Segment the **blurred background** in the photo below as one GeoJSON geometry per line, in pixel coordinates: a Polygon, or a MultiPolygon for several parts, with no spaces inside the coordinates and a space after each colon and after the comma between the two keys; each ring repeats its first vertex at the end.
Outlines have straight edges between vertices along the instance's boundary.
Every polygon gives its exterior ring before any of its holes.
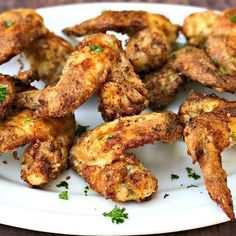
{"type": "MultiPolygon", "coordinates": [[[[121,0],[117,0],[113,1],[112,0],[108,1],[85,0],[11,0],[3,1],[5,0],[0,0],[0,10],[1,12],[12,8],[27,7],[31,7],[35,8],[48,6],[66,4],[74,3],[87,2],[85,3],[92,2],[121,2],[121,0]]],[[[139,0],[127,0],[122,2],[142,2],[163,3],[171,3],[183,5],[192,5],[199,6],[216,9],[222,10],[226,8],[236,6],[236,0],[149,0],[145,1],[139,0]]]]}

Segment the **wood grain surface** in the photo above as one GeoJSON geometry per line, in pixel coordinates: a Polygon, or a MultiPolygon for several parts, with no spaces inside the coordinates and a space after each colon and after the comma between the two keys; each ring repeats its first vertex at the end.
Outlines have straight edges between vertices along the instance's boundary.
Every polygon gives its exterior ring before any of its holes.
{"type": "MultiPolygon", "coordinates": [[[[89,2],[100,2],[102,1],[80,0],[0,0],[0,12],[2,12],[13,8],[28,7],[36,8],[57,5],[74,3],[89,2]]],[[[236,222],[228,222],[214,226],[193,230],[167,234],[162,234],[168,236],[221,236],[236,235],[236,222]]],[[[217,0],[161,0],[157,1],[153,0],[144,1],[144,2],[163,3],[170,3],[186,5],[192,5],[205,7],[215,9],[222,10],[229,7],[236,7],[236,0],[221,0],[223,1],[217,0]]],[[[43,236],[56,236],[56,234],[44,233],[22,229],[21,229],[0,224],[0,235],[7,236],[36,236],[34,235],[43,236]]],[[[126,2],[143,2],[136,0],[127,0],[126,2]]],[[[197,221],[200,216],[192,215],[197,221]]],[[[121,2],[119,1],[112,1],[113,2],[121,2]]],[[[108,2],[112,2],[111,1],[107,1],[108,2]]],[[[103,1],[101,2],[107,2],[103,1]]]]}

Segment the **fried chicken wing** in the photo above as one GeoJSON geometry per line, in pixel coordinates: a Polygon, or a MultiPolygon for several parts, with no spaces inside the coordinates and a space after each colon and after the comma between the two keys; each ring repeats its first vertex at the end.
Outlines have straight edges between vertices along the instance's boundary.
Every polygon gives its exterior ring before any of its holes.
{"type": "Polygon", "coordinates": [[[188,147],[188,154],[192,156],[193,163],[198,162],[203,173],[207,190],[210,196],[222,209],[232,221],[235,218],[233,210],[233,205],[230,191],[227,186],[227,175],[222,167],[221,158],[221,153],[226,148],[235,144],[236,126],[235,128],[236,120],[236,103],[228,101],[212,95],[205,95],[195,92],[191,92],[188,98],[181,106],[179,112],[180,121],[186,126],[184,130],[184,139],[188,147]]]}
{"type": "Polygon", "coordinates": [[[191,91],[188,97],[179,108],[179,118],[182,124],[185,125],[198,116],[202,113],[205,112],[210,112],[214,110],[220,110],[227,106],[228,107],[236,107],[236,102],[231,102],[226,100],[222,98],[220,98],[213,94],[211,95],[202,94],[198,92],[194,91],[191,91]]]}
{"type": "Polygon", "coordinates": [[[143,110],[148,106],[147,91],[144,85],[138,76],[134,71],[133,67],[123,53],[121,53],[120,60],[118,64],[113,70],[108,81],[104,84],[100,90],[99,94],[99,108],[105,121],[110,121],[123,116],[139,114],[143,110]]]}
{"type": "Polygon", "coordinates": [[[10,108],[14,100],[15,94],[15,86],[11,76],[5,75],[0,74],[0,119],[3,119],[10,108]]]}
{"type": "Polygon", "coordinates": [[[169,66],[169,64],[167,64],[159,71],[157,71],[146,76],[145,77],[144,82],[148,91],[148,95],[149,105],[151,109],[156,110],[162,109],[164,107],[168,105],[175,99],[176,95],[178,92],[183,86],[185,82],[185,79],[181,77],[178,73],[169,66]]]}
{"type": "Polygon", "coordinates": [[[218,16],[217,21],[213,30],[212,34],[207,38],[206,45],[206,51],[210,58],[212,58],[225,73],[235,77],[236,75],[236,24],[230,19],[236,15],[236,8],[232,8],[222,12],[222,14],[218,16]]]}
{"type": "Polygon", "coordinates": [[[58,80],[65,63],[69,55],[72,53],[73,49],[69,42],[51,32],[47,32],[43,37],[33,42],[29,46],[24,52],[31,66],[32,70],[37,71],[40,78],[48,84],[55,84],[58,80]]]}
{"type": "Polygon", "coordinates": [[[172,54],[171,59],[169,62],[172,68],[176,70],[183,75],[192,80],[200,83],[208,87],[213,88],[220,92],[225,92],[236,93],[236,81],[232,76],[228,76],[223,73],[214,65],[210,59],[203,50],[197,48],[192,46],[187,46],[172,54]]]}
{"type": "Polygon", "coordinates": [[[31,186],[41,186],[47,183],[51,180],[57,177],[59,173],[63,171],[68,166],[68,160],[67,160],[69,149],[73,140],[75,129],[75,119],[73,115],[69,114],[67,116],[60,118],[52,118],[44,119],[35,117],[32,111],[28,110],[24,110],[16,115],[0,124],[0,152],[2,153],[12,151],[19,147],[29,143],[32,143],[25,151],[23,155],[22,171],[21,175],[24,181],[25,181],[31,186]]]}
{"type": "Polygon", "coordinates": [[[0,64],[1,64],[9,60],[16,55],[25,49],[32,42],[45,34],[47,30],[44,26],[42,17],[38,14],[37,14],[35,10],[31,9],[19,9],[15,10],[11,10],[0,14],[0,39],[1,43],[0,54],[0,64]]]}
{"type": "Polygon", "coordinates": [[[164,113],[148,113],[136,116],[122,118],[106,123],[83,135],[72,148],[70,154],[72,168],[84,178],[90,185],[93,190],[117,202],[134,201],[142,201],[151,197],[157,191],[157,180],[149,170],[147,170],[134,154],[126,153],[127,149],[135,148],[148,143],[154,143],[159,140],[170,143],[182,137],[182,129],[175,114],[171,112],[164,113]]]}
{"type": "Polygon", "coordinates": [[[208,36],[211,34],[214,27],[215,26],[218,15],[217,13],[211,10],[206,11],[194,13],[185,18],[183,25],[182,30],[184,34],[188,40],[190,44],[197,46],[203,46],[208,36]]]}
{"type": "Polygon", "coordinates": [[[127,48],[126,53],[128,58],[132,63],[136,72],[146,72],[161,66],[167,59],[170,51],[170,44],[174,42],[178,34],[179,26],[172,24],[165,16],[158,14],[154,14],[142,11],[105,11],[99,16],[81,23],[81,24],[70,27],[64,29],[64,33],[75,36],[82,36],[88,34],[100,32],[105,32],[109,30],[128,34],[130,38],[127,44],[127,48]]]}

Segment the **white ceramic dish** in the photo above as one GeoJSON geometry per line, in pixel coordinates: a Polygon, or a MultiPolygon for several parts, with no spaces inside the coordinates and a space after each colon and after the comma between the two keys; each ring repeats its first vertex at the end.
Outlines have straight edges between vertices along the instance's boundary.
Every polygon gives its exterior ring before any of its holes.
{"type": "MultiPolygon", "coordinates": [[[[29,189],[20,178],[20,162],[12,158],[10,154],[1,155],[0,170],[0,223],[23,228],[41,231],[67,234],[98,235],[134,235],[170,232],[198,228],[223,222],[228,220],[224,213],[210,199],[205,189],[202,178],[196,181],[187,177],[186,167],[191,167],[200,175],[200,171],[197,165],[193,166],[190,158],[186,153],[186,145],[180,141],[170,145],[159,143],[142,147],[134,150],[144,163],[155,174],[159,181],[158,193],[149,202],[137,203],[117,204],[124,207],[129,214],[129,219],[120,225],[112,224],[110,219],[103,217],[102,213],[110,211],[114,207],[115,203],[102,197],[91,191],[85,196],[83,191],[86,184],[83,179],[70,170],[65,171],[58,179],[50,183],[43,189],[29,189]],[[69,200],[65,201],[58,198],[60,190],[55,186],[68,175],[71,176],[69,182],[69,200]],[[181,176],[178,180],[171,181],[171,173],[181,176]],[[198,185],[199,187],[186,189],[191,184],[198,185]],[[165,193],[170,196],[164,199],[165,193]],[[5,159],[7,164],[2,163],[5,159]]],[[[200,8],[160,4],[114,3],[98,3],[94,4],[84,4],[70,5],[40,9],[37,11],[44,17],[47,27],[61,36],[61,29],[97,15],[104,9],[121,10],[143,10],[163,14],[170,18],[173,22],[181,24],[185,16],[193,12],[204,10],[200,8]]],[[[93,128],[103,122],[97,108],[97,100],[94,96],[80,108],[76,113],[79,123],[93,128]]],[[[233,148],[224,152],[223,164],[229,175],[228,181],[234,200],[236,196],[236,168],[235,149],[233,148]]],[[[0,67],[1,73],[15,74],[19,67],[17,57],[0,67]]],[[[168,109],[177,111],[180,103],[185,99],[189,89],[186,89],[168,109]]],[[[191,84],[187,88],[194,88],[200,91],[213,92],[209,89],[203,88],[196,84],[191,84]]],[[[233,95],[220,94],[229,99],[235,99],[233,95]]]]}

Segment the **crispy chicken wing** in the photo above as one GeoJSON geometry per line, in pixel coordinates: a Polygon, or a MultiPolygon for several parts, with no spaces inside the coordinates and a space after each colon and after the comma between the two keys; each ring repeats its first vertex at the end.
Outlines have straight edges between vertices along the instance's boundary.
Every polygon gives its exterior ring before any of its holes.
{"type": "Polygon", "coordinates": [[[236,110],[236,102],[229,102],[212,95],[203,95],[199,93],[192,92],[187,100],[182,105],[180,108],[179,115],[181,120],[186,126],[184,130],[184,139],[188,147],[188,152],[191,156],[193,160],[193,163],[198,162],[203,173],[207,190],[211,198],[220,206],[230,219],[235,219],[231,194],[227,186],[227,175],[222,167],[221,158],[221,152],[226,148],[235,144],[236,136],[236,116],[235,118],[236,110]]]}
{"type": "Polygon", "coordinates": [[[51,180],[55,178],[67,167],[68,163],[67,159],[69,150],[73,140],[75,129],[75,119],[73,115],[69,114],[67,116],[60,118],[52,118],[44,119],[35,117],[32,111],[28,110],[24,110],[16,115],[0,124],[0,152],[2,153],[11,151],[30,142],[31,144],[25,151],[23,155],[22,171],[21,175],[24,181],[25,181],[31,186],[41,186],[47,183],[51,180]]]}
{"type": "Polygon", "coordinates": [[[33,70],[38,72],[39,77],[43,80],[48,84],[55,84],[58,80],[61,73],[63,67],[68,57],[72,53],[73,49],[69,42],[51,32],[47,32],[43,37],[33,42],[29,46],[24,52],[33,70]]]}
{"type": "Polygon", "coordinates": [[[32,109],[37,109],[36,112],[38,116],[50,116],[59,117],[64,115],[69,112],[72,112],[80,106],[104,85],[104,89],[100,90],[99,97],[100,104],[99,108],[105,120],[113,119],[125,115],[131,115],[140,113],[148,104],[146,97],[147,92],[139,77],[134,72],[130,63],[125,57],[121,47],[120,43],[115,36],[103,34],[94,34],[86,37],[69,57],[64,67],[58,83],[54,86],[49,86],[41,91],[33,91],[33,94],[26,92],[18,96],[19,100],[19,104],[24,105],[32,109]]]}
{"type": "Polygon", "coordinates": [[[148,91],[148,95],[149,105],[151,109],[156,110],[162,109],[164,107],[168,105],[175,99],[176,95],[178,92],[183,86],[185,82],[185,79],[180,76],[179,73],[172,69],[169,65],[170,64],[166,64],[161,70],[150,74],[145,77],[144,82],[148,91]]]}
{"type": "Polygon", "coordinates": [[[183,75],[191,80],[196,81],[208,87],[213,88],[221,92],[227,92],[236,93],[236,80],[232,77],[226,75],[219,70],[212,62],[202,49],[197,48],[192,46],[187,46],[172,54],[171,59],[169,62],[172,68],[176,70],[183,75]]]}
{"type": "Polygon", "coordinates": [[[197,46],[202,46],[205,42],[208,36],[211,34],[216,22],[218,15],[217,13],[211,10],[206,11],[194,13],[185,18],[183,25],[182,30],[184,34],[188,40],[190,44],[197,46]]]}
{"type": "Polygon", "coordinates": [[[105,32],[109,30],[128,34],[130,38],[127,44],[127,48],[126,53],[128,58],[132,63],[136,72],[146,72],[161,66],[166,60],[170,51],[170,44],[174,42],[177,36],[179,28],[178,26],[171,23],[165,16],[158,14],[154,14],[142,11],[105,11],[98,17],[85,21],[78,25],[64,29],[64,32],[69,35],[78,36],[82,36],[88,34],[100,32],[105,32]]]}
{"type": "Polygon", "coordinates": [[[123,116],[129,115],[133,115],[138,114],[148,106],[147,91],[144,85],[140,79],[135,73],[133,67],[123,53],[121,51],[120,59],[118,65],[114,67],[109,79],[101,88],[99,94],[99,108],[105,121],[110,121],[123,116]]]}
{"type": "Polygon", "coordinates": [[[236,16],[236,8],[232,8],[222,12],[222,14],[218,16],[217,21],[213,30],[212,34],[207,38],[206,45],[206,51],[208,55],[212,58],[225,73],[235,77],[236,75],[236,24],[230,19],[236,16]]]}
{"type": "Polygon", "coordinates": [[[117,202],[134,201],[142,201],[151,197],[157,191],[157,180],[149,170],[147,170],[134,154],[126,153],[127,149],[135,148],[148,143],[154,143],[159,140],[169,143],[181,138],[182,134],[182,129],[175,114],[171,112],[163,113],[148,113],[136,116],[121,118],[97,127],[93,131],[89,131],[81,137],[70,151],[72,168],[84,178],[90,185],[93,190],[117,202]]]}
{"type": "Polygon", "coordinates": [[[45,34],[47,30],[44,26],[42,17],[36,13],[36,11],[32,9],[18,9],[16,10],[11,10],[0,14],[0,39],[1,43],[0,56],[0,64],[1,64],[9,60],[16,55],[25,49],[32,42],[45,34]]]}

